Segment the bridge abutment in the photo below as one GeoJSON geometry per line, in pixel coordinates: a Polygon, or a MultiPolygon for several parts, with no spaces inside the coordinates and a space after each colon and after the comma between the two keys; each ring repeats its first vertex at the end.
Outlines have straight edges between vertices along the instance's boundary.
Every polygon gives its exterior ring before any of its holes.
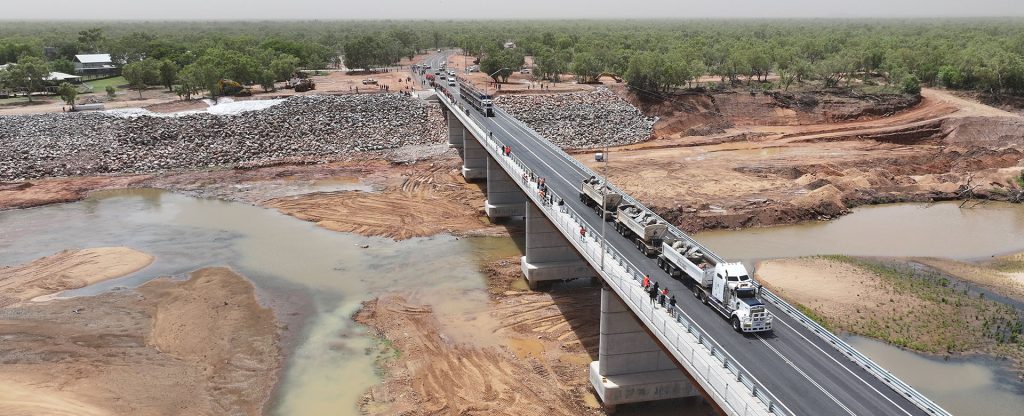
{"type": "Polygon", "coordinates": [[[537,288],[538,283],[543,281],[564,280],[578,278],[588,278],[595,275],[588,264],[576,250],[533,203],[527,202],[525,219],[526,225],[526,255],[521,257],[521,268],[531,289],[537,288]]]}
{"type": "Polygon", "coordinates": [[[465,130],[461,122],[449,111],[444,111],[447,119],[448,133],[448,143],[450,148],[456,148],[460,155],[463,156],[464,136],[465,130]]]}
{"type": "Polygon", "coordinates": [[[486,172],[487,185],[486,189],[487,197],[485,201],[485,210],[489,218],[493,219],[525,216],[527,200],[526,196],[514,180],[492,157],[487,157],[486,162],[487,167],[486,172]]]}
{"type": "Polygon", "coordinates": [[[689,378],[663,350],[658,343],[644,328],[632,312],[615,293],[606,286],[602,289],[599,343],[599,360],[591,363],[589,368],[591,383],[604,405],[612,408],[620,404],[698,396],[700,394],[689,378]]]}
{"type": "Polygon", "coordinates": [[[472,133],[460,125],[458,129],[462,131],[463,141],[462,153],[463,161],[462,174],[467,181],[487,178],[487,163],[488,155],[486,151],[479,141],[474,137],[472,133]]]}

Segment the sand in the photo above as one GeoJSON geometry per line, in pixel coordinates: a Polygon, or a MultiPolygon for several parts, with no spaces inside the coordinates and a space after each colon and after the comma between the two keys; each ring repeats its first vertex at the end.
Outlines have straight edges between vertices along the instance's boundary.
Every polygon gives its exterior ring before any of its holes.
{"type": "Polygon", "coordinates": [[[116,291],[95,296],[11,305],[0,309],[0,337],[4,342],[0,357],[0,414],[13,416],[30,415],[259,415],[276,379],[280,361],[277,324],[272,312],[257,302],[250,283],[227,268],[209,268],[194,272],[187,282],[157,278],[134,291],[116,291]]]}
{"type": "Polygon", "coordinates": [[[8,306],[19,302],[57,293],[65,290],[81,288],[95,283],[127,275],[148,266],[153,260],[153,256],[125,247],[102,247],[78,250],[66,250],[23,265],[0,268],[0,307],[8,306]]]}

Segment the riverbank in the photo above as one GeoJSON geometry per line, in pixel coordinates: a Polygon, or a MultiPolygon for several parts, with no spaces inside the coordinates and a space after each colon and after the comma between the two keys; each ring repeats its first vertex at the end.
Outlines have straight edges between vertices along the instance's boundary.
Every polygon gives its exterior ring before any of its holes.
{"type": "MultiPolygon", "coordinates": [[[[944,356],[980,354],[1011,359],[1020,367],[1024,354],[1024,337],[1021,326],[1022,310],[978,291],[980,287],[1007,287],[1003,283],[1013,283],[1018,277],[981,264],[932,259],[898,258],[873,258],[838,256],[820,256],[763,261],[757,266],[757,278],[767,287],[834,332],[861,335],[914,351],[944,356]]],[[[1015,290],[998,291],[1018,301],[1023,300],[1015,290]]]]}
{"type": "MultiPolygon", "coordinates": [[[[281,360],[277,322],[272,312],[257,302],[251,283],[228,268],[205,268],[191,273],[188,280],[156,279],[133,290],[116,290],[93,296],[7,304],[0,308],[0,336],[5,342],[0,358],[0,414],[134,415],[197,414],[260,414],[278,375],[281,360]]],[[[153,257],[127,248],[69,251],[1,271],[7,276],[61,275],[65,280],[78,282],[76,276],[119,277],[143,268],[153,257]]],[[[22,288],[19,300],[40,294],[39,286],[29,285],[22,288]]],[[[82,285],[41,285],[50,293],[82,285]]]]}

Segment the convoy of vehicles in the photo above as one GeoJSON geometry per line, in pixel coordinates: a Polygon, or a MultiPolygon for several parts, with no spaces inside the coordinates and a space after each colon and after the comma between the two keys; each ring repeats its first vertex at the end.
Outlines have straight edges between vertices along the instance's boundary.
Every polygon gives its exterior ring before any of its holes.
{"type": "Polygon", "coordinates": [[[605,221],[614,221],[614,230],[633,242],[637,249],[647,257],[657,257],[657,266],[674,278],[679,279],[693,292],[694,296],[729,320],[734,329],[739,332],[759,332],[772,330],[773,316],[759,299],[760,287],[752,278],[743,264],[718,261],[714,255],[705,252],[692,240],[679,238],[669,233],[669,226],[652,212],[640,206],[623,202],[623,197],[594,176],[581,181],[580,200],[597,212],[614,213],[614,217],[605,214],[605,221]]]}

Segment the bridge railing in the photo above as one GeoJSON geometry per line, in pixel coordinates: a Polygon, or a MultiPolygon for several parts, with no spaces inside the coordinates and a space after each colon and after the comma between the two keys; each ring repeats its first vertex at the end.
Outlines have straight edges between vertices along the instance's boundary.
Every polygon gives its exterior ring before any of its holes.
{"type": "MultiPolygon", "coordinates": [[[[576,237],[576,233],[585,223],[581,216],[567,205],[559,204],[563,197],[548,188],[541,200],[537,184],[538,176],[515,155],[505,156],[501,151],[501,144],[474,124],[464,123],[475,132],[474,136],[483,144],[485,149],[523,189],[527,196],[552,222],[591,265],[602,274],[623,300],[634,310],[677,359],[684,361],[693,377],[704,381],[703,385],[708,392],[716,397],[716,402],[724,408],[732,409],[734,415],[791,415],[775,397],[710,336],[681,308],[659,310],[654,304],[644,301],[648,296],[641,284],[643,275],[638,268],[611,246],[603,243],[602,236],[576,237]],[[602,253],[606,261],[602,270],[602,253]]],[[[459,107],[443,97],[453,111],[459,111],[459,107]]]]}
{"type": "MultiPolygon", "coordinates": [[[[906,383],[861,353],[834,334],[766,288],[762,288],[762,292],[764,299],[792,318],[796,320],[811,332],[818,336],[860,367],[929,414],[940,416],[949,416],[950,413],[906,383]]],[[[653,211],[647,210],[658,219],[669,226],[669,232],[676,237],[684,240],[695,246],[718,262],[725,261],[712,251],[708,249],[653,211]]],[[[543,144],[554,151],[562,153],[566,159],[586,175],[600,177],[597,173],[547,140],[540,140],[543,144]]],[[[624,200],[636,206],[645,206],[628,194],[610,183],[606,182],[609,188],[623,196],[624,200]]],[[[538,137],[544,137],[518,119],[510,115],[502,109],[498,109],[521,128],[534,134],[538,137]]]]}

